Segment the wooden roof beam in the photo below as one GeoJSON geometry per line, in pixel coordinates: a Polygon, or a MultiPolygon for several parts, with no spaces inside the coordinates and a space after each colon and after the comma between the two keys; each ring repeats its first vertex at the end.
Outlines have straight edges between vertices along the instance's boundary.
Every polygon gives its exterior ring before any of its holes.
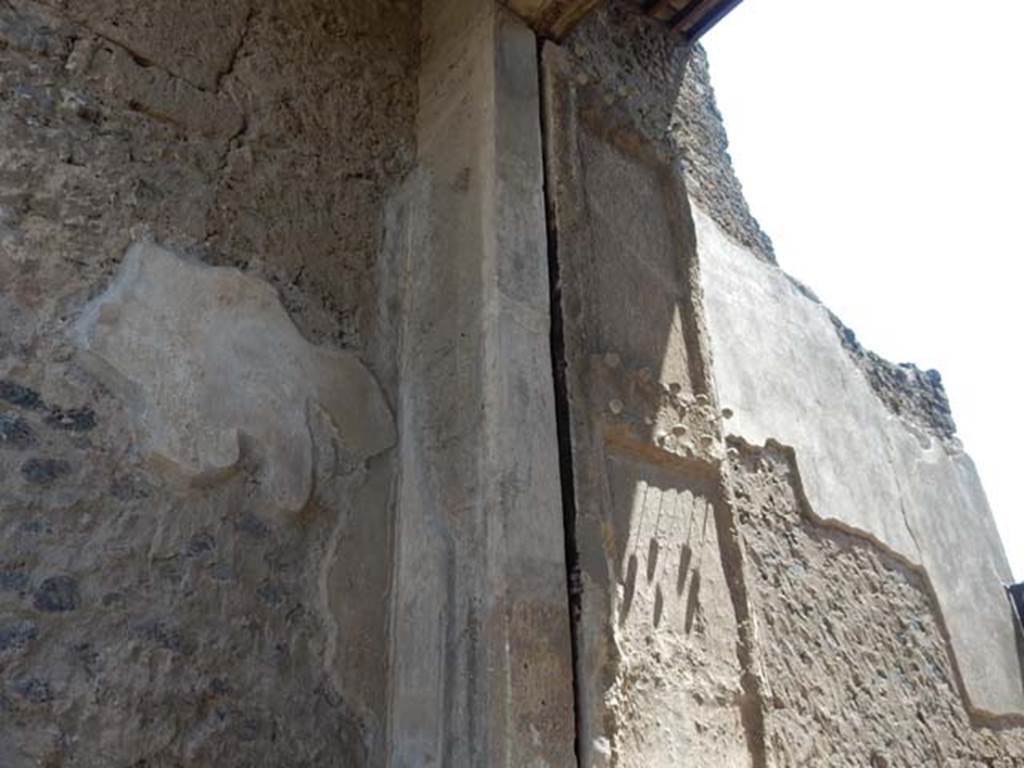
{"type": "Polygon", "coordinates": [[[648,0],[645,4],[645,12],[653,17],[663,19],[673,31],[683,37],[689,45],[695,42],[741,2],[741,0],[681,0],[648,0]]]}
{"type": "Polygon", "coordinates": [[[583,17],[597,6],[600,0],[502,0],[507,7],[528,22],[541,37],[557,40],[561,40],[583,17]]]}
{"type": "MultiPolygon", "coordinates": [[[[688,43],[692,44],[739,4],[742,0],[639,0],[648,15],[662,20],[688,43]]],[[[530,24],[539,36],[559,41],[571,31],[572,27],[599,4],[602,0],[500,0],[511,10],[530,24]]]]}

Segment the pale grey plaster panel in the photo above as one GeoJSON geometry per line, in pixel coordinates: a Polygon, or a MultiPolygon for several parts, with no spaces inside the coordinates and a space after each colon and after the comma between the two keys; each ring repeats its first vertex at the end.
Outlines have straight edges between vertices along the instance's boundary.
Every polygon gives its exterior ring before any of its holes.
{"type": "Polygon", "coordinates": [[[934,587],[970,704],[977,711],[993,714],[1024,713],[1024,700],[1014,626],[1002,585],[1011,575],[978,477],[967,455],[947,452],[936,439],[902,421],[879,400],[859,368],[842,347],[826,309],[801,291],[784,273],[730,240],[708,216],[694,208],[717,391],[722,405],[735,413],[727,428],[731,433],[757,445],[772,439],[794,447],[810,506],[819,517],[870,537],[914,565],[922,567],[934,587]]]}

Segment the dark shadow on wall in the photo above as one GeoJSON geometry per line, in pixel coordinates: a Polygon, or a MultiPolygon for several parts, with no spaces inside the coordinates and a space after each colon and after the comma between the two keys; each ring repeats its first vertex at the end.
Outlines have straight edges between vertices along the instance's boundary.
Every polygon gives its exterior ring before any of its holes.
{"type": "MultiPolygon", "coordinates": [[[[1018,658],[1024,661],[1024,627],[1022,627],[1022,621],[1014,605],[1011,603],[1009,610],[1014,625],[1018,658]]],[[[1021,676],[1022,686],[1024,686],[1024,664],[1021,665],[1021,676]]]]}

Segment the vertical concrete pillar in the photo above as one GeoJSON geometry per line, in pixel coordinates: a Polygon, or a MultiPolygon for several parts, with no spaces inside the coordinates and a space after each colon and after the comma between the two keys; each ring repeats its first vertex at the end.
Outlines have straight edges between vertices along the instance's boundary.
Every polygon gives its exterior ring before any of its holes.
{"type": "Polygon", "coordinates": [[[400,467],[392,639],[391,764],[395,766],[565,766],[573,763],[572,667],[549,336],[550,321],[536,40],[526,25],[494,3],[475,0],[426,0],[423,11],[423,42],[418,131],[420,171],[391,211],[392,270],[397,276],[397,317],[401,318],[398,404],[400,467]]]}

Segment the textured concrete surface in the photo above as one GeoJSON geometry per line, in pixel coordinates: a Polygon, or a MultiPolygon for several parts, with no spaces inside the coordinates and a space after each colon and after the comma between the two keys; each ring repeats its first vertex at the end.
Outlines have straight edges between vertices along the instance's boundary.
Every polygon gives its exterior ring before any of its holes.
{"type": "Polygon", "coordinates": [[[708,216],[698,211],[695,216],[716,383],[721,404],[735,412],[728,431],[758,445],[772,438],[795,449],[811,510],[822,518],[863,533],[912,564],[923,568],[936,592],[970,704],[980,712],[999,714],[1024,713],[1024,693],[1015,627],[1003,586],[1012,578],[982,487],[970,459],[888,408],[840,342],[829,313],[775,267],[762,262],[726,236],[708,216]]]}

